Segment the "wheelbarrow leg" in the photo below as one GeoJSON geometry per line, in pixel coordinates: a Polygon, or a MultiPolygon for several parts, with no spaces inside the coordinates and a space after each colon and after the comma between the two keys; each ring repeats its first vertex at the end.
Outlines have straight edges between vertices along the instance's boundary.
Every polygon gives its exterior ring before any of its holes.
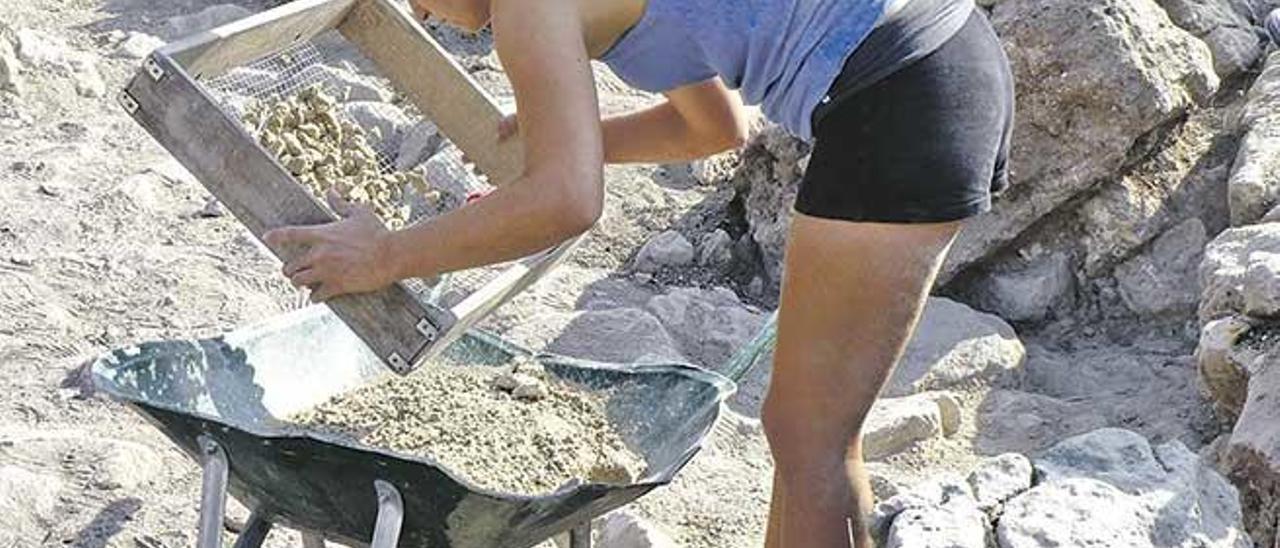
{"type": "Polygon", "coordinates": [[[403,500],[397,489],[391,484],[381,480],[375,480],[374,484],[379,507],[370,548],[394,548],[398,545],[404,514],[403,500]]]}
{"type": "Polygon", "coordinates": [[[591,548],[592,541],[591,534],[591,521],[586,521],[570,530],[569,536],[570,538],[570,548],[591,548]]]}
{"type": "Polygon", "coordinates": [[[273,525],[271,522],[264,520],[256,511],[250,517],[233,548],[260,548],[264,542],[273,525]]]}
{"type": "Polygon", "coordinates": [[[326,548],[324,540],[322,536],[316,533],[310,532],[301,532],[303,548],[326,548]]]}
{"type": "Polygon", "coordinates": [[[222,548],[221,532],[225,511],[227,493],[228,465],[225,453],[216,441],[206,436],[200,436],[198,440],[203,471],[200,513],[198,527],[197,548],[222,548]]]}

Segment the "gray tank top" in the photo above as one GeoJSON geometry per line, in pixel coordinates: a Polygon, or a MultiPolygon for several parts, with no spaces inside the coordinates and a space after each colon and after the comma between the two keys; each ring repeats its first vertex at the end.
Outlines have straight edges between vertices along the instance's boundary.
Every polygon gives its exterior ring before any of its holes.
{"type": "Polygon", "coordinates": [[[718,76],[731,88],[738,89],[746,103],[760,105],[764,114],[802,139],[811,140],[814,109],[831,94],[838,75],[854,73],[864,82],[887,75],[897,68],[937,48],[963,25],[973,5],[971,0],[648,0],[643,16],[601,58],[624,82],[643,91],[662,92],[718,76]],[[862,45],[881,27],[893,29],[879,32],[866,53],[862,45]]]}

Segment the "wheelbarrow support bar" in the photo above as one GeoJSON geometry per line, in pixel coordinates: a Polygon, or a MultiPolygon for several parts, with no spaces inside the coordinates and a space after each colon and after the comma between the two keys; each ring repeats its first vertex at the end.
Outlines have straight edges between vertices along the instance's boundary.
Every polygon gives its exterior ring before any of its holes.
{"type": "Polygon", "coordinates": [[[200,448],[200,457],[203,470],[201,499],[197,541],[197,548],[222,548],[222,528],[227,496],[228,474],[229,467],[226,455],[220,445],[207,436],[201,436],[199,440],[200,448]]]}

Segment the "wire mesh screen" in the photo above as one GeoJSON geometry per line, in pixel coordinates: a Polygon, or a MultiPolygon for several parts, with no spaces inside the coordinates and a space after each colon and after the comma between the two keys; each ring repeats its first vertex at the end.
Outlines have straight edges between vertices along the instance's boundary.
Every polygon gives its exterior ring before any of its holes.
{"type": "MultiPolygon", "coordinates": [[[[317,90],[334,99],[337,123],[357,125],[367,137],[367,144],[376,157],[377,170],[381,175],[419,174],[431,191],[425,193],[408,185],[402,189],[404,205],[408,208],[408,222],[416,222],[460,207],[493,189],[464,162],[462,152],[438,132],[437,128],[397,92],[389,81],[379,76],[368,61],[336,32],[330,31],[242,66],[236,67],[219,76],[203,80],[202,84],[229,114],[245,123],[256,137],[266,122],[254,118],[253,113],[317,90]]],[[[509,264],[504,264],[455,272],[434,280],[406,280],[406,286],[421,298],[438,305],[450,307],[496,278],[509,264]]]]}

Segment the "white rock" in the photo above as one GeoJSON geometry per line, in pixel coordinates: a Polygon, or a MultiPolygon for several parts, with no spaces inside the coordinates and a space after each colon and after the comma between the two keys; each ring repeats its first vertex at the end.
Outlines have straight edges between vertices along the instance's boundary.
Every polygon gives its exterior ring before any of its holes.
{"type": "Polygon", "coordinates": [[[1198,219],[1192,218],[1174,227],[1156,239],[1147,250],[1117,267],[1115,273],[1120,294],[1127,306],[1134,312],[1143,317],[1158,317],[1194,311],[1199,299],[1197,272],[1207,239],[1204,224],[1198,219]]]}
{"type": "Polygon", "coordinates": [[[675,267],[687,265],[693,263],[695,252],[693,245],[680,233],[674,230],[667,230],[652,237],[640,250],[635,259],[635,269],[641,272],[654,273],[664,267],[675,267]]]}
{"type": "Polygon", "coordinates": [[[1073,296],[1075,281],[1069,258],[1064,254],[1057,253],[1036,259],[1021,269],[1004,272],[994,272],[985,276],[975,284],[974,304],[980,308],[994,313],[1007,320],[1014,321],[1035,321],[1047,318],[1059,307],[1069,306],[1073,296]]]}
{"type": "Polygon", "coordinates": [[[172,17],[165,22],[163,35],[170,39],[180,38],[195,34],[252,15],[252,12],[240,6],[232,4],[216,4],[208,7],[197,13],[172,17]]]}
{"type": "Polygon", "coordinates": [[[1244,303],[1244,312],[1249,315],[1257,317],[1273,317],[1280,314],[1280,253],[1259,252],[1250,256],[1250,262],[1244,274],[1242,295],[1244,303]]]}
{"type": "MultiPolygon", "coordinates": [[[[1267,127],[1256,127],[1246,132],[1239,142],[1237,154],[1228,183],[1228,198],[1233,226],[1242,226],[1259,219],[1272,208],[1280,204],[1280,159],[1280,135],[1273,126],[1280,123],[1280,116],[1268,119],[1267,127]]],[[[1274,63],[1277,73],[1280,76],[1280,63],[1274,63]]],[[[1280,100],[1272,104],[1280,108],[1280,100]]]]}
{"type": "Polygon", "coordinates": [[[895,517],[884,544],[885,548],[987,548],[986,540],[990,526],[985,515],[971,499],[962,498],[948,503],[925,508],[913,508],[905,510],[895,517]]]}
{"type": "Polygon", "coordinates": [[[1153,547],[1150,537],[1150,513],[1139,500],[1105,483],[1088,479],[1068,479],[1057,483],[1033,489],[1011,500],[1005,504],[996,532],[998,548],[1042,548],[1048,546],[1064,548],[1123,547],[1153,547]]]}
{"type": "Polygon", "coordinates": [[[373,79],[357,72],[352,67],[343,66],[317,65],[315,69],[318,79],[334,90],[338,98],[347,102],[367,101],[372,102],[390,102],[394,96],[391,92],[373,79]]]}
{"type": "Polygon", "coordinates": [[[424,120],[416,124],[406,132],[397,152],[395,160],[396,169],[405,170],[418,166],[440,151],[445,142],[444,137],[433,123],[424,120]]]}
{"type": "Polygon", "coordinates": [[[66,65],[71,53],[65,41],[60,38],[34,29],[22,28],[15,32],[18,57],[27,64],[38,67],[61,66],[66,65]]]}
{"type": "Polygon", "coordinates": [[[1268,58],[1262,73],[1257,77],[1248,93],[1246,103],[1241,113],[1240,124],[1243,133],[1228,183],[1228,200],[1232,225],[1241,226],[1254,222],[1280,203],[1280,128],[1280,55],[1273,53],[1268,58]]]}
{"type": "Polygon", "coordinates": [[[615,363],[650,362],[685,362],[674,342],[657,319],[643,310],[632,308],[615,308],[615,309],[566,312],[550,312],[537,315],[510,330],[506,335],[514,341],[535,348],[544,348],[549,352],[580,358],[615,363]]]}
{"type": "Polygon", "coordinates": [[[451,209],[462,204],[469,193],[485,188],[484,182],[463,163],[461,150],[451,144],[447,144],[432,156],[421,167],[423,174],[431,187],[444,193],[444,209],[451,209]]]}
{"type": "Polygon", "coordinates": [[[899,398],[881,398],[874,403],[862,429],[863,457],[868,460],[878,460],[900,452],[919,442],[941,436],[943,432],[943,421],[940,409],[934,398],[927,393],[899,398]]]}
{"type": "Polygon", "coordinates": [[[1025,350],[1013,329],[998,317],[976,311],[963,304],[943,298],[933,297],[928,300],[923,316],[903,357],[884,390],[885,396],[901,396],[932,389],[944,389],[979,381],[993,382],[1019,369],[1023,362],[1025,350]]]}
{"type": "Polygon", "coordinates": [[[998,456],[986,458],[973,469],[968,476],[967,480],[972,489],[979,508],[986,512],[992,512],[1009,499],[1031,488],[1033,476],[1033,469],[1030,460],[1020,453],[1006,453],[998,456]]]}
{"type": "Polygon", "coordinates": [[[43,544],[48,530],[54,523],[59,493],[62,489],[62,480],[54,475],[33,472],[15,465],[3,464],[0,468],[0,544],[7,546],[35,546],[43,544]]]}
{"type": "Polygon", "coordinates": [[[930,398],[938,406],[941,420],[942,432],[944,436],[950,436],[956,433],[961,425],[962,417],[962,410],[959,402],[955,396],[949,392],[943,391],[924,392],[922,395],[930,398]]]}
{"type": "Polygon", "coordinates": [[[723,364],[741,349],[743,345],[753,338],[765,323],[765,315],[744,305],[733,291],[725,288],[702,289],[690,288],[673,288],[663,295],[654,296],[644,308],[658,319],[666,330],[678,344],[684,356],[701,365],[714,368],[723,364]]]}
{"type": "Polygon", "coordinates": [[[698,264],[702,266],[719,269],[727,268],[733,262],[733,240],[723,229],[718,229],[705,235],[700,242],[698,248],[698,264]]]}
{"type": "Polygon", "coordinates": [[[96,445],[96,457],[94,479],[94,486],[102,489],[113,490],[117,489],[132,490],[150,481],[156,475],[156,471],[162,464],[159,454],[153,449],[143,444],[122,440],[104,440],[96,445]]]}
{"type": "Polygon", "coordinates": [[[370,135],[369,143],[377,151],[390,157],[398,152],[405,135],[412,126],[408,117],[400,108],[388,103],[368,101],[356,101],[342,105],[342,109],[345,114],[365,129],[367,135],[374,131],[381,135],[381,139],[370,135]]]}
{"type": "Polygon", "coordinates": [[[676,548],[675,542],[655,525],[641,518],[626,510],[617,510],[605,516],[599,526],[599,546],[607,548],[676,548]]]}
{"type": "Polygon", "coordinates": [[[537,401],[546,398],[548,394],[548,390],[545,384],[539,380],[530,377],[527,379],[521,379],[520,383],[512,390],[512,396],[518,399],[528,401],[537,401]]]}
{"type": "Polygon", "coordinates": [[[99,98],[105,96],[107,91],[106,84],[95,65],[89,64],[78,64],[73,70],[72,75],[78,95],[88,98],[99,98]]]}
{"type": "Polygon", "coordinates": [[[1244,531],[1240,502],[1234,489],[1221,475],[1202,464],[1197,456],[1176,440],[1152,448],[1144,437],[1124,429],[1104,428],[1062,441],[1034,461],[1039,484],[1006,503],[997,534],[1000,545],[1012,548],[1050,545],[1063,546],[1095,546],[1100,545],[1165,547],[1204,546],[1247,548],[1251,545],[1244,531]]]}
{"type": "MultiPolygon", "coordinates": [[[[971,489],[964,479],[950,474],[942,474],[920,483],[876,505],[868,517],[868,522],[872,536],[878,539],[888,539],[900,515],[918,515],[917,512],[925,513],[936,512],[943,508],[969,506],[976,510],[976,503],[971,489]]],[[[960,514],[973,519],[981,515],[980,510],[977,515],[966,512],[960,514]]],[[[921,529],[910,525],[904,525],[904,529],[921,529]]],[[[925,520],[915,519],[923,525],[928,524],[925,520]]]]}
{"type": "Polygon", "coordinates": [[[1262,53],[1263,47],[1249,20],[1236,10],[1229,2],[1222,0],[1157,0],[1175,23],[1206,43],[1211,51],[1216,72],[1224,79],[1240,74],[1251,67],[1262,53]]]}
{"type": "Polygon", "coordinates": [[[1126,493],[1140,495],[1164,486],[1168,479],[1167,471],[1156,459],[1153,450],[1145,437],[1131,431],[1117,428],[1103,428],[1067,439],[1052,447],[1036,460],[1035,465],[1040,481],[1049,483],[1070,478],[1088,478],[1104,482],[1126,493]]]}
{"type": "Polygon", "coordinates": [[[132,31],[128,35],[119,45],[115,51],[115,56],[130,59],[143,59],[159,48],[165,45],[165,41],[155,36],[140,32],[132,31]]]}
{"type": "MultiPolygon", "coordinates": [[[[1280,254],[1280,223],[1269,223],[1225,230],[1207,245],[1199,270],[1200,284],[1202,289],[1199,310],[1200,322],[1206,322],[1216,318],[1245,312],[1247,308],[1244,295],[1248,292],[1255,292],[1255,306],[1261,306],[1267,300],[1260,298],[1262,289],[1257,288],[1246,290],[1251,278],[1248,274],[1255,263],[1266,265],[1273,264],[1274,255],[1280,254]]],[[[1256,273],[1251,279],[1255,282],[1265,282],[1268,278],[1256,273]]]]}

